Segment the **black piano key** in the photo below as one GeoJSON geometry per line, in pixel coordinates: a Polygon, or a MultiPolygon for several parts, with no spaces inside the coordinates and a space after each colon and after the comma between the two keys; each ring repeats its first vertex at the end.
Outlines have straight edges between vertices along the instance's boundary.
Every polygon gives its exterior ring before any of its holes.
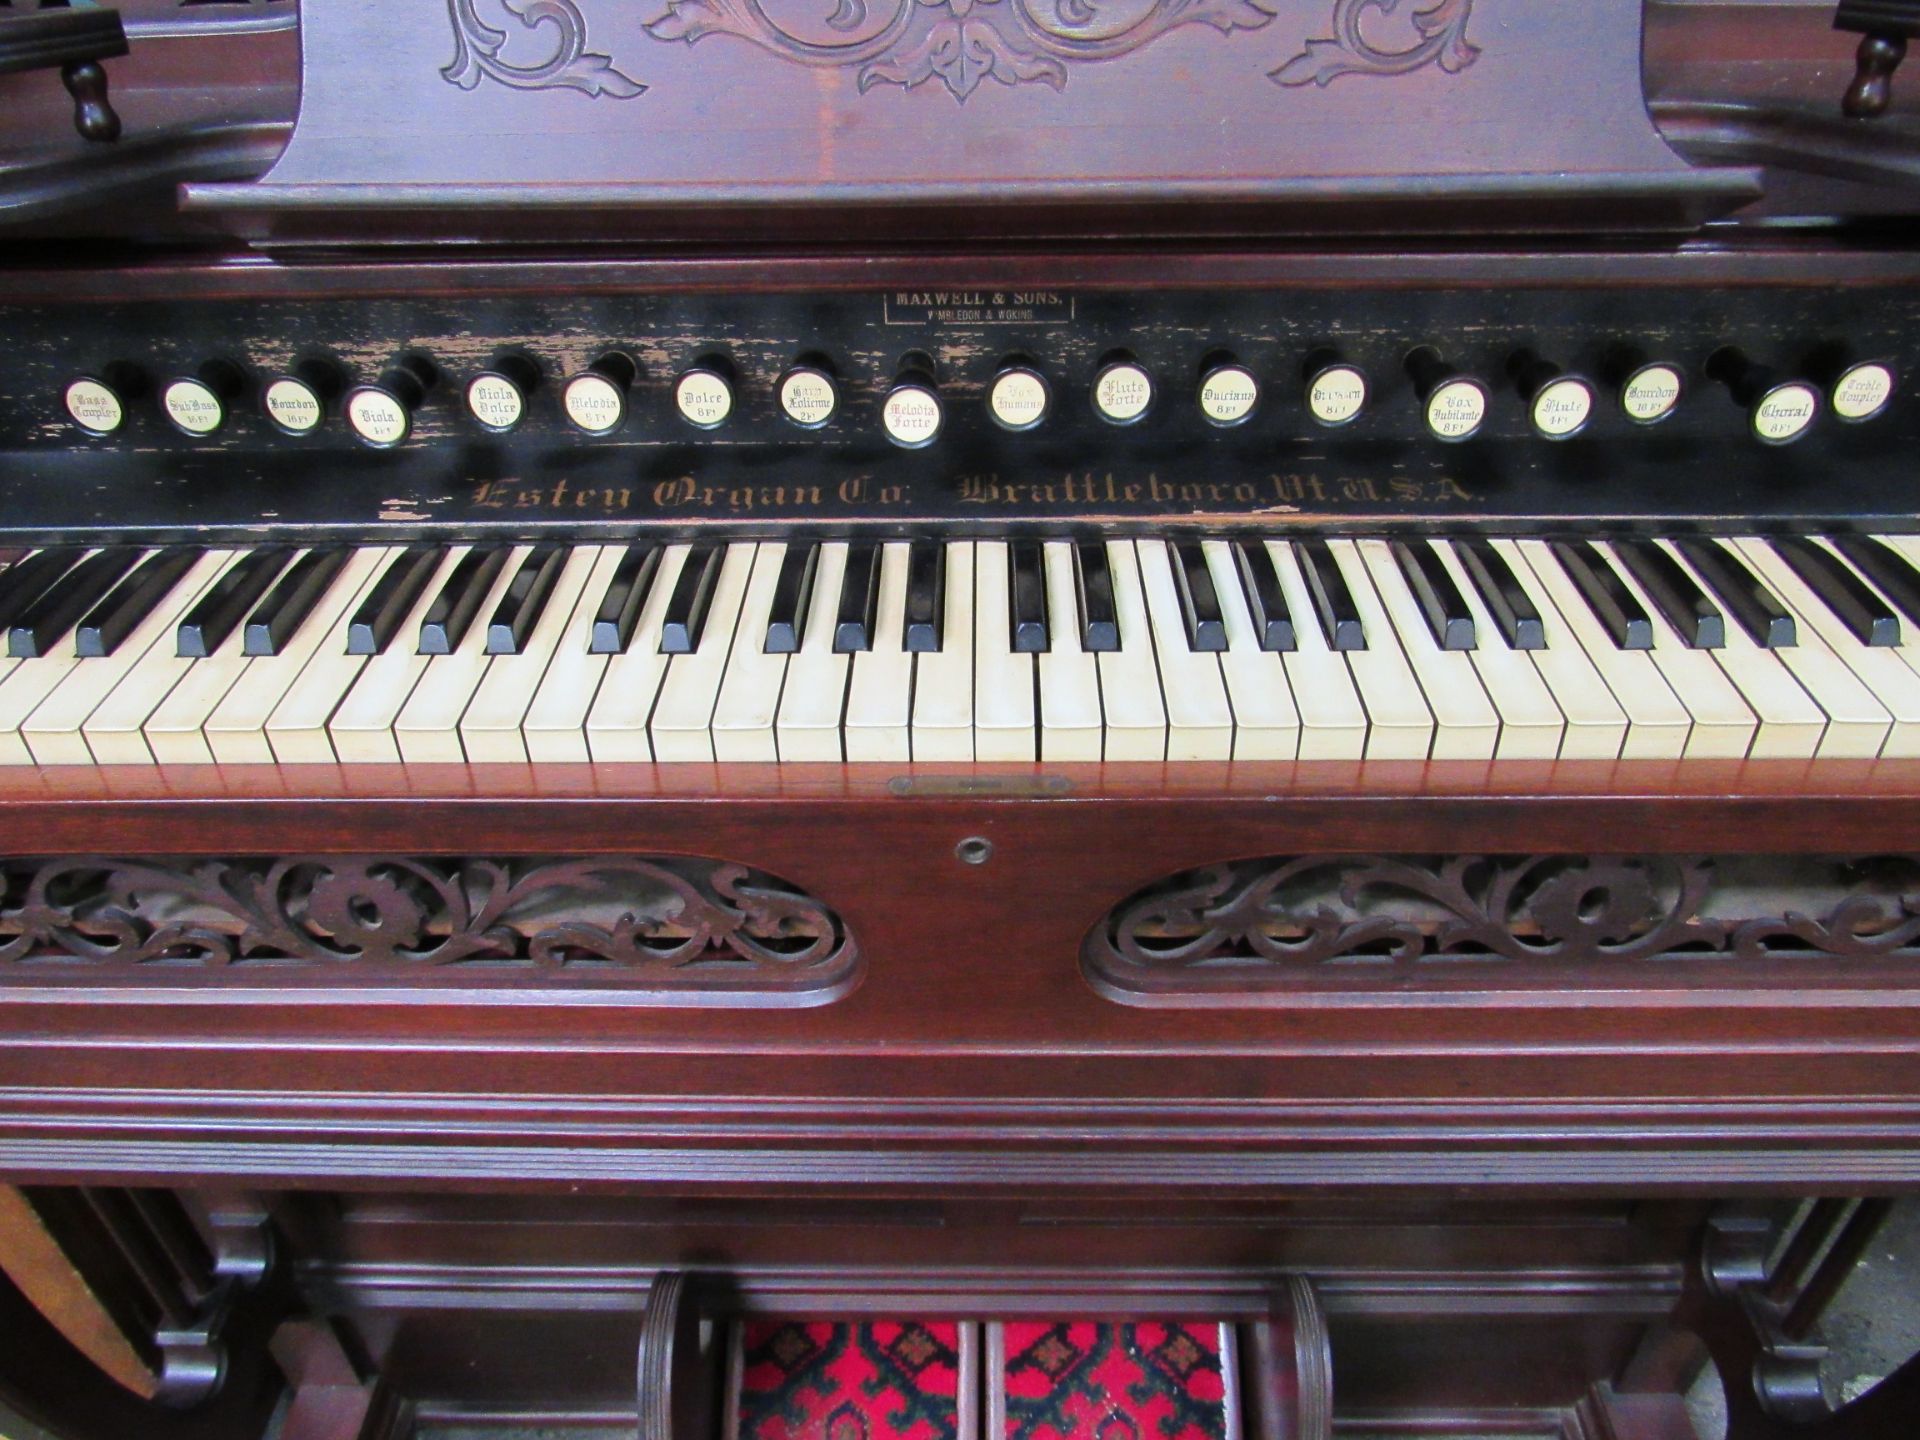
{"type": "Polygon", "coordinates": [[[1870,646],[1894,646],[1900,644],[1901,632],[1898,614],[1839,557],[1818,544],[1800,537],[1775,537],[1765,541],[1830,610],[1834,612],[1861,643],[1870,646]]]}
{"type": "Polygon", "coordinates": [[[763,648],[767,654],[793,654],[799,651],[803,642],[807,615],[811,605],[820,549],[816,544],[788,543],[776,581],[763,648]]]}
{"type": "Polygon", "coordinates": [[[637,622],[657,571],[662,551],[656,544],[639,542],[630,546],[622,557],[597,607],[589,642],[589,654],[624,654],[630,645],[637,622]]]}
{"type": "Polygon", "coordinates": [[[1830,537],[1831,543],[1857,571],[1882,592],[1908,624],[1920,627],[1920,574],[1902,553],[1873,537],[1859,534],[1838,534],[1830,537]]]}
{"type": "Polygon", "coordinates": [[[1511,650],[1543,650],[1548,647],[1545,626],[1536,606],[1504,555],[1484,539],[1468,538],[1451,542],[1470,580],[1511,650]]]}
{"type": "Polygon", "coordinates": [[[310,550],[293,563],[246,619],[242,642],[242,653],[251,656],[277,656],[292,639],[337,578],[352,553],[346,546],[324,550],[310,550]]]}
{"type": "Polygon", "coordinates": [[[7,630],[8,655],[18,658],[42,657],[100,603],[139,560],[141,551],[132,547],[116,547],[97,551],[68,570],[24,609],[7,630]]]}
{"type": "Polygon", "coordinates": [[[1651,618],[1604,556],[1588,542],[1551,541],[1550,550],[1616,648],[1627,650],[1647,650],[1654,647],[1654,634],[1651,618]]]}
{"type": "Polygon", "coordinates": [[[1295,543],[1295,552],[1326,643],[1334,651],[1353,651],[1367,648],[1364,626],[1355,601],[1334,556],[1324,540],[1307,539],[1295,543]]]}
{"type": "Polygon", "coordinates": [[[834,653],[857,653],[871,650],[876,629],[880,572],[880,546],[874,542],[856,542],[850,545],[838,603],[833,647],[834,653]]]}
{"type": "Polygon", "coordinates": [[[176,654],[182,657],[207,658],[232,634],[270,587],[293,553],[289,547],[275,546],[252,551],[227,569],[209,590],[198,599],[176,629],[176,654]]]}
{"type": "Polygon", "coordinates": [[[1263,650],[1274,652],[1291,652],[1297,648],[1297,635],[1277,570],[1264,542],[1241,540],[1233,542],[1232,551],[1256,635],[1263,650]]]}
{"type": "Polygon", "coordinates": [[[133,630],[143,623],[205,553],[200,547],[186,546],[159,551],[142,560],[80,623],[76,633],[76,653],[83,657],[102,657],[113,654],[133,630]]]}
{"type": "Polygon", "coordinates": [[[1227,649],[1227,636],[1218,598],[1200,541],[1169,541],[1173,571],[1184,627],[1190,648],[1197,652],[1220,653],[1227,649]]]}
{"type": "Polygon", "coordinates": [[[1709,540],[1698,537],[1680,538],[1673,543],[1706,586],[1755,643],[1767,648],[1786,648],[1797,644],[1797,620],[1744,560],[1709,540]]]}
{"type": "Polygon", "coordinates": [[[1083,651],[1093,653],[1111,653],[1120,650],[1120,636],[1109,556],[1105,541],[1078,542],[1074,547],[1076,588],[1083,651]]]}
{"type": "Polygon", "coordinates": [[[477,618],[487,596],[512,552],[505,544],[476,544],[458,561],[423,616],[417,644],[418,655],[444,655],[454,653],[477,618]]]}
{"type": "Polygon", "coordinates": [[[485,646],[486,653],[496,655],[518,654],[524,649],[528,636],[541,617],[568,559],[568,548],[556,543],[545,543],[530,551],[509,583],[489,620],[485,646]]]}
{"type": "Polygon", "coordinates": [[[387,650],[444,559],[446,547],[421,542],[405,549],[387,568],[350,618],[346,648],[349,655],[377,655],[387,650]]]}
{"type": "Polygon", "coordinates": [[[1476,644],[1475,625],[1472,613],[1451,574],[1427,540],[1409,542],[1393,540],[1389,548],[1438,646],[1448,651],[1472,651],[1476,644]]]}
{"type": "Polygon", "coordinates": [[[1020,540],[1009,544],[1009,578],[1010,646],[1014,653],[1038,654],[1048,652],[1050,645],[1046,604],[1046,589],[1043,550],[1038,541],[1020,540]]]}
{"type": "Polygon", "coordinates": [[[19,615],[84,556],[84,550],[72,547],[55,547],[40,550],[0,572],[0,630],[10,629],[19,615]]]}
{"type": "Polygon", "coordinates": [[[691,546],[665,610],[659,651],[664,654],[691,653],[697,649],[703,633],[714,587],[723,557],[723,546],[707,541],[691,546]]]}
{"type": "Polygon", "coordinates": [[[1722,649],[1726,643],[1725,618],[1714,601],[1662,546],[1646,538],[1616,541],[1612,549],[1673,628],[1692,649],[1722,649]]]}
{"type": "Polygon", "coordinates": [[[944,604],[946,583],[945,544],[939,541],[917,540],[910,547],[904,648],[910,653],[933,653],[942,650],[945,618],[944,604]]]}

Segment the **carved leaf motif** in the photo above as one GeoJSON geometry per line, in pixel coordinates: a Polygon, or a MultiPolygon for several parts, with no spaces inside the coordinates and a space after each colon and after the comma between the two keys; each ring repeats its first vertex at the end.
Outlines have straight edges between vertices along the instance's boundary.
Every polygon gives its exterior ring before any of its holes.
{"type": "Polygon", "coordinates": [[[557,44],[549,58],[539,64],[516,64],[503,57],[510,38],[508,32],[481,19],[473,0],[448,0],[456,47],[454,60],[442,70],[443,79],[465,90],[476,89],[485,78],[519,89],[571,88],[591,96],[636,97],[648,88],[618,69],[608,55],[586,50],[586,23],[573,0],[500,0],[530,33],[548,25],[557,44]]]}
{"type": "Polygon", "coordinates": [[[865,23],[868,13],[864,0],[837,0],[836,8],[826,21],[828,27],[844,33],[856,30],[865,23]]]}
{"type": "Polygon", "coordinates": [[[88,859],[0,862],[0,962],[75,960],[110,966],[316,965],[395,973],[476,963],[554,971],[589,964],[656,975],[721,967],[735,976],[811,984],[810,972],[844,973],[854,961],[854,947],[836,915],[814,898],[742,866],[717,862],[616,857],[553,860],[431,859],[365,856],[183,861],[88,859]]]}
{"type": "Polygon", "coordinates": [[[1366,12],[1371,9],[1384,17],[1400,14],[1404,0],[1336,0],[1332,20],[1333,36],[1309,39],[1303,52],[1269,74],[1282,86],[1327,85],[1347,74],[1402,75],[1432,64],[1452,75],[1470,66],[1481,52],[1465,36],[1474,0],[1432,0],[1411,10],[1411,25],[1417,40],[1404,50],[1380,49],[1365,33],[1366,12]]]}
{"type": "MultiPolygon", "coordinates": [[[[1265,27],[1276,13],[1265,0],[1154,0],[1132,22],[1108,34],[1088,36],[1079,31],[1100,21],[1100,0],[890,0],[894,8],[876,33],[853,41],[821,43],[785,29],[753,0],[669,0],[667,13],[647,28],[654,39],[691,43],[713,34],[733,34],[797,64],[851,70],[861,93],[883,83],[910,88],[938,79],[955,99],[964,103],[988,78],[1008,86],[1036,82],[1063,90],[1071,65],[1115,59],[1134,52],[1182,25],[1203,23],[1223,32],[1265,27]]],[[[849,33],[866,21],[865,0],[839,0],[826,24],[849,33]]]]}
{"type": "Polygon", "coordinates": [[[1331,965],[1391,967],[1465,963],[1582,965],[1709,958],[1768,964],[1795,956],[1920,958],[1920,870],[1906,862],[1770,861],[1777,869],[1758,879],[1726,878],[1744,862],[1682,857],[1454,856],[1439,857],[1312,856],[1215,866],[1171,878],[1119,906],[1089,942],[1092,962],[1107,973],[1205,976],[1210,987],[1232,972],[1254,977],[1331,965]],[[1778,893],[1827,897],[1824,914],[1762,908],[1778,893]]]}

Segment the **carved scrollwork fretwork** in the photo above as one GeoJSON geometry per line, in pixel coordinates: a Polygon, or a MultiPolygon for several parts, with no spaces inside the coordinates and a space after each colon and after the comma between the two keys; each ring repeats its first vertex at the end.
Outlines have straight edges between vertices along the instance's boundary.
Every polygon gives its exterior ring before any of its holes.
{"type": "Polygon", "coordinates": [[[1323,87],[1346,74],[1386,76],[1402,75],[1434,64],[1449,75],[1470,67],[1481,51],[1465,35],[1474,0],[1432,0],[1415,6],[1409,15],[1418,39],[1407,48],[1380,48],[1366,33],[1367,13],[1390,15],[1401,10],[1404,0],[1336,0],[1331,23],[1332,36],[1308,40],[1305,51],[1269,74],[1279,84],[1291,87],[1315,84],[1323,87]]]}
{"type": "Polygon", "coordinates": [[[839,916],[811,896],[741,865],[712,861],[622,856],[556,859],[449,859],[379,856],[265,859],[66,859],[0,862],[0,968],[75,961],[107,969],[313,967],[352,971],[356,979],[478,967],[556,976],[587,971],[642,983],[724,981],[787,990],[818,987],[849,974],[857,956],[839,916]]]}
{"type": "Polygon", "coordinates": [[[1114,59],[1134,52],[1180,26],[1204,23],[1224,33],[1264,27],[1274,18],[1273,0],[891,0],[892,10],[878,25],[870,25],[866,0],[839,0],[824,25],[850,37],[844,41],[811,39],[783,26],[756,0],[669,0],[668,13],[648,28],[655,39],[692,42],[713,34],[729,34],[748,40],[784,58],[812,66],[852,69],[862,93],[882,83],[910,88],[937,78],[957,100],[965,101],[986,78],[1009,86],[1034,81],[1063,90],[1070,65],[1114,59]]]}
{"type": "MultiPolygon", "coordinates": [[[[1206,25],[1224,34],[1268,27],[1282,0],[884,0],[877,16],[870,0],[821,0],[827,12],[808,22],[765,0],[667,0],[666,12],[646,27],[657,41],[691,43],[712,35],[732,35],[793,63],[852,72],[862,94],[880,84],[912,88],[936,79],[962,103],[987,79],[1009,86],[1035,82],[1064,90],[1072,66],[1127,57],[1181,26],[1206,25]]],[[[528,32],[550,33],[552,52],[541,62],[508,60],[510,31],[483,18],[475,0],[447,0],[456,46],[455,59],[441,71],[450,83],[472,90],[485,78],[519,89],[574,88],[590,95],[637,96],[648,88],[618,68],[611,56],[587,49],[586,24],[576,0],[497,0],[528,32]]],[[[1386,17],[1402,16],[1407,0],[1334,0],[1328,35],[1310,39],[1304,51],[1269,73],[1282,86],[1325,85],[1346,74],[1401,75],[1432,65],[1453,74],[1471,65],[1480,52],[1465,36],[1474,0],[1425,0],[1404,10],[1409,43],[1396,47],[1372,33],[1386,17]]]]}
{"type": "Polygon", "coordinates": [[[1448,964],[1581,966],[1714,959],[1752,964],[1798,958],[1920,958],[1920,866],[1902,859],[1852,862],[1809,859],[1454,855],[1443,857],[1312,856],[1218,865],[1172,877],[1117,906],[1088,942],[1094,973],[1124,989],[1139,983],[1155,991],[1279,987],[1332,966],[1363,974],[1448,964]]]}
{"type": "Polygon", "coordinates": [[[472,0],[447,0],[456,44],[455,59],[440,72],[449,83],[471,91],[487,78],[517,89],[573,88],[590,96],[629,98],[640,95],[648,88],[618,69],[609,55],[587,50],[586,24],[574,0],[502,0],[503,7],[530,32],[549,25],[556,43],[549,57],[537,63],[516,63],[505,58],[510,32],[483,20],[472,0]]]}

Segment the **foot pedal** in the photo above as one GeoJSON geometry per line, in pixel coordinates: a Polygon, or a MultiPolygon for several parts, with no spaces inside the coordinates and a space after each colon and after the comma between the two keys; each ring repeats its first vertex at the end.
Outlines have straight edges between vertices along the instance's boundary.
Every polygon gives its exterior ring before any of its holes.
{"type": "Polygon", "coordinates": [[[949,1320],[875,1320],[820,1322],[752,1319],[734,1327],[728,1388],[729,1403],[722,1433],[726,1440],[976,1440],[973,1398],[976,1390],[978,1327],[949,1320]]]}
{"type": "Polygon", "coordinates": [[[1200,1321],[1094,1320],[1022,1321],[989,1326],[989,1440],[1240,1440],[1235,1329],[1233,1325],[1200,1321]]]}

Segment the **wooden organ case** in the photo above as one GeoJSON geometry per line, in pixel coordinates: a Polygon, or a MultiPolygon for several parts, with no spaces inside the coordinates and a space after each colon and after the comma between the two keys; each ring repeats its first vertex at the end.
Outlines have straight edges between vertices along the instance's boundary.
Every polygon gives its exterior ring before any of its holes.
{"type": "Polygon", "coordinates": [[[1792,0],[349,0],[129,0],[117,9],[0,7],[0,1360],[0,1431],[17,1436],[337,1440],[636,1433],[653,1440],[1306,1440],[1447,1435],[1672,1440],[1695,1433],[1681,1397],[1712,1362],[1732,1440],[1911,1436],[1920,1426],[1915,1363],[1844,1405],[1821,1389],[1818,1321],[1897,1196],[1920,1185],[1920,396],[1920,110],[1897,69],[1920,6],[1792,0]]]}

